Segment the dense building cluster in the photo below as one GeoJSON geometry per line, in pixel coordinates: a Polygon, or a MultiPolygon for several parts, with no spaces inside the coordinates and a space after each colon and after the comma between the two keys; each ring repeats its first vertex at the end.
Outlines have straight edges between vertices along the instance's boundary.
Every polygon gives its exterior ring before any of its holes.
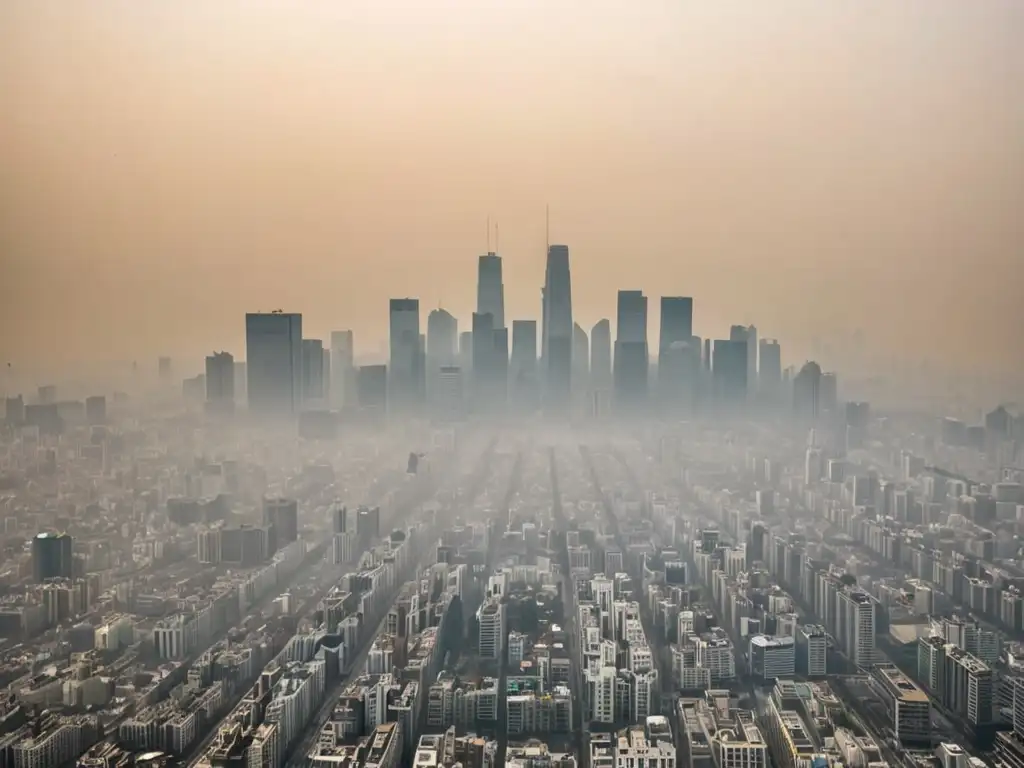
{"type": "Polygon", "coordinates": [[[982,417],[938,417],[845,398],[837,376],[812,361],[784,369],[779,345],[744,323],[719,340],[695,335],[692,297],[661,296],[658,349],[648,341],[648,297],[640,290],[619,291],[615,324],[602,318],[587,333],[574,313],[568,247],[548,247],[540,320],[507,318],[501,257],[490,252],[479,259],[477,306],[468,329],[443,308],[429,312],[423,333],[418,298],[390,300],[387,362],[357,359],[351,330],[309,339],[298,313],[252,313],[245,318],[245,362],[217,351],[179,389],[170,358],[158,360],[156,382],[139,375],[132,390],[78,398],[45,383],[32,401],[7,396],[0,449],[0,768],[302,768],[882,768],[1024,767],[1024,417],[1004,405],[982,417]]]}

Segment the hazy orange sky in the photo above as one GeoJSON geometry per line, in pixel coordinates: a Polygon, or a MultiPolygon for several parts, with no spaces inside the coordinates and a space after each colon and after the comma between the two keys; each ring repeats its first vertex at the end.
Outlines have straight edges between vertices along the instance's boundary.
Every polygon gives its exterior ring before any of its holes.
{"type": "Polygon", "coordinates": [[[1019,0],[639,0],[178,0],[174,2],[7,0],[0,4],[0,354],[23,365],[101,358],[198,357],[220,347],[244,357],[244,311],[280,308],[303,313],[307,337],[327,337],[331,329],[353,327],[360,352],[374,351],[385,336],[388,297],[418,296],[425,313],[441,301],[467,326],[474,303],[476,256],[485,250],[487,216],[500,225],[508,318],[538,316],[543,275],[544,206],[551,204],[551,240],[571,245],[575,316],[585,327],[614,312],[616,288],[641,288],[650,296],[652,340],[659,294],[694,295],[698,335],[721,336],[732,322],[752,322],[783,341],[786,364],[818,337],[862,329],[867,342],[882,351],[972,368],[1019,369],[1024,325],[1024,3],[1019,0]]]}

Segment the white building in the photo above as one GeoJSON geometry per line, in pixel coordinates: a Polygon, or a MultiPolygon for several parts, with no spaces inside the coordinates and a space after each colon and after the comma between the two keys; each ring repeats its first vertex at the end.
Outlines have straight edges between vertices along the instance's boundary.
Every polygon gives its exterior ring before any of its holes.
{"type": "Polygon", "coordinates": [[[491,598],[482,604],[477,615],[479,625],[478,650],[481,658],[498,660],[502,658],[506,634],[505,605],[497,598],[491,598]]]}
{"type": "Polygon", "coordinates": [[[869,667],[874,663],[875,653],[875,600],[864,591],[857,589],[848,589],[838,593],[838,611],[840,619],[839,626],[842,630],[837,637],[848,657],[858,666],[869,667]]]}

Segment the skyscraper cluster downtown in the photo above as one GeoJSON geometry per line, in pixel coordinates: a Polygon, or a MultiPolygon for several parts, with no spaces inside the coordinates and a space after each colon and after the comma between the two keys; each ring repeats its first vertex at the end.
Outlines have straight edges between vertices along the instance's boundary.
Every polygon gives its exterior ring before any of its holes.
{"type": "Polygon", "coordinates": [[[648,339],[648,297],[640,290],[618,291],[614,340],[610,319],[600,319],[588,332],[574,321],[569,247],[551,244],[547,251],[539,330],[535,318],[506,321],[502,257],[491,251],[478,258],[477,305],[469,327],[460,331],[458,318],[443,308],[430,310],[423,330],[419,299],[394,297],[389,303],[389,355],[385,364],[356,365],[351,330],[332,331],[329,340],[304,338],[301,314],[280,311],[246,314],[246,362],[240,363],[225,351],[206,358],[205,391],[208,410],[228,411],[244,399],[253,416],[277,417],[340,414],[373,423],[388,417],[425,417],[440,422],[485,418],[607,419],[748,415],[793,409],[813,420],[819,411],[836,405],[836,378],[811,362],[796,373],[783,369],[777,340],[760,338],[754,325],[733,325],[728,338],[706,340],[694,334],[692,297],[661,296],[658,346],[654,352],[648,339]]]}

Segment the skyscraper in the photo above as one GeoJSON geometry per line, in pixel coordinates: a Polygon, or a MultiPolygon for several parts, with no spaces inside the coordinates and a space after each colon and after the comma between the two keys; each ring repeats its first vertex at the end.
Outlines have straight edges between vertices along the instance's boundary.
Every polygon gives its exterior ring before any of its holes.
{"type": "Polygon", "coordinates": [[[743,403],[747,396],[747,350],[745,341],[730,339],[730,340],[714,340],[712,355],[712,373],[714,397],[717,405],[727,408],[735,408],[743,403]]]}
{"type": "Polygon", "coordinates": [[[701,386],[701,337],[693,336],[687,341],[680,340],[674,341],[659,354],[658,385],[660,406],[664,413],[674,413],[679,416],[688,415],[696,407],[701,386]]]}
{"type": "Polygon", "coordinates": [[[640,290],[622,290],[618,292],[617,311],[617,336],[615,344],[614,373],[614,383],[616,407],[632,408],[642,405],[646,400],[648,392],[647,300],[640,290]]]}
{"type": "Polygon", "coordinates": [[[442,366],[454,365],[457,361],[458,341],[458,320],[445,309],[439,308],[431,311],[428,316],[427,325],[427,352],[428,364],[431,371],[442,366]]]}
{"type": "Polygon", "coordinates": [[[509,362],[509,341],[508,328],[495,328],[493,332],[492,377],[493,394],[492,399],[492,407],[503,413],[507,404],[508,392],[509,362]]]}
{"type": "Polygon", "coordinates": [[[781,353],[779,342],[773,339],[760,339],[759,344],[759,382],[767,392],[775,396],[781,386],[782,378],[781,353]]]}
{"type": "Polygon", "coordinates": [[[689,342],[693,334],[693,299],[689,297],[676,297],[662,296],[661,301],[660,332],[659,341],[659,354],[663,353],[675,342],[689,342]]]}
{"type": "Polygon", "coordinates": [[[419,300],[414,298],[390,299],[390,360],[388,368],[389,382],[389,406],[396,409],[409,408],[416,403],[422,390],[421,385],[423,363],[420,359],[420,329],[419,300]]]}
{"type": "Polygon", "coordinates": [[[689,297],[666,297],[661,298],[658,368],[658,387],[660,404],[663,409],[677,410],[679,406],[691,406],[695,403],[700,366],[700,341],[693,336],[693,299],[689,297]]]}
{"type": "Polygon", "coordinates": [[[539,390],[537,344],[537,323],[533,320],[512,320],[512,344],[509,381],[510,398],[518,410],[532,411],[537,407],[539,390]]]}
{"type": "Polygon", "coordinates": [[[330,380],[331,388],[330,397],[332,406],[337,409],[352,408],[357,406],[356,379],[356,371],[354,361],[354,338],[352,330],[331,331],[330,342],[330,380]]]}
{"type": "Polygon", "coordinates": [[[746,366],[747,374],[747,388],[748,396],[756,393],[757,374],[758,336],[756,326],[732,325],[730,333],[730,340],[736,342],[743,342],[746,346],[747,362],[746,366]]]}
{"type": "Polygon", "coordinates": [[[769,408],[774,408],[784,405],[785,401],[782,374],[781,348],[777,340],[771,339],[760,339],[758,343],[758,386],[757,399],[763,405],[769,408]]]}
{"type": "Polygon", "coordinates": [[[325,387],[324,354],[323,342],[319,339],[302,339],[302,361],[303,401],[310,404],[322,402],[326,395],[325,387]]]}
{"type": "Polygon", "coordinates": [[[365,365],[359,367],[357,371],[356,383],[359,411],[367,421],[381,422],[385,419],[388,409],[388,377],[386,365],[365,365]]]}
{"type": "Polygon", "coordinates": [[[32,557],[33,579],[36,583],[41,583],[48,579],[57,578],[73,578],[73,541],[71,536],[63,534],[39,533],[32,541],[32,557]]]}
{"type": "Polygon", "coordinates": [[[589,355],[589,340],[586,332],[578,323],[574,323],[573,330],[572,375],[572,390],[577,393],[585,393],[590,387],[589,355]]]}
{"type": "Polygon", "coordinates": [[[550,245],[548,249],[545,282],[542,298],[543,311],[542,354],[545,376],[545,406],[551,414],[567,414],[571,386],[573,321],[572,316],[571,281],[568,245],[550,245]]]}
{"type": "Polygon", "coordinates": [[[250,313],[246,315],[247,394],[250,411],[262,414],[293,414],[299,411],[302,399],[302,314],[276,311],[269,313],[250,313]]]}
{"type": "Polygon", "coordinates": [[[478,414],[492,409],[493,384],[495,377],[495,333],[493,325],[494,319],[490,313],[472,313],[472,359],[473,381],[473,408],[478,414]]]}
{"type": "Polygon", "coordinates": [[[821,378],[820,401],[820,408],[823,413],[827,413],[834,414],[838,413],[838,378],[836,372],[823,372],[821,378]]]}
{"type": "Polygon", "coordinates": [[[298,508],[296,499],[280,498],[270,498],[264,497],[262,507],[264,528],[268,529],[270,536],[268,547],[269,552],[273,553],[298,539],[298,508]]]}
{"type": "Polygon", "coordinates": [[[442,422],[448,422],[457,421],[463,418],[465,406],[462,369],[455,365],[444,365],[439,368],[437,383],[433,390],[433,405],[435,417],[442,422]]]}
{"type": "Polygon", "coordinates": [[[502,271],[502,258],[492,252],[479,257],[478,272],[477,301],[477,314],[492,314],[494,329],[505,329],[503,280],[502,271]]]}
{"type": "Polygon", "coordinates": [[[813,425],[817,421],[821,408],[821,395],[822,373],[820,366],[812,361],[805,364],[793,380],[793,406],[795,419],[802,425],[813,425]]]}
{"type": "Polygon", "coordinates": [[[234,366],[234,381],[236,400],[239,404],[247,402],[247,364],[243,361],[235,361],[234,366]]]}
{"type": "Polygon", "coordinates": [[[458,365],[462,369],[464,382],[468,376],[472,374],[473,340],[472,331],[464,331],[459,334],[458,351],[458,365]]]}
{"type": "Polygon", "coordinates": [[[206,357],[205,366],[206,400],[208,408],[215,411],[226,412],[233,410],[235,401],[235,364],[233,356],[227,352],[218,352],[206,357]]]}
{"type": "Polygon", "coordinates": [[[612,387],[612,349],[610,327],[610,320],[602,319],[593,326],[590,336],[590,372],[592,389],[610,392],[612,387]]]}

